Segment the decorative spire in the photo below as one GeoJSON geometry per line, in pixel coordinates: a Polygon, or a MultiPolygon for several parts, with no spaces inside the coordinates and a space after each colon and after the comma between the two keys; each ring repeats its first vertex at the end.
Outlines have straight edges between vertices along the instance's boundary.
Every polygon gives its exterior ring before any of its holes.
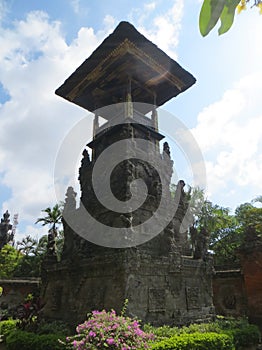
{"type": "Polygon", "coordinates": [[[68,187],[66,195],[66,196],[64,208],[64,212],[66,212],[71,211],[76,209],[76,199],[77,194],[74,190],[72,186],[68,187]]]}
{"type": "Polygon", "coordinates": [[[168,142],[164,142],[163,147],[163,157],[166,158],[168,157],[170,160],[171,156],[170,149],[168,142]]]}

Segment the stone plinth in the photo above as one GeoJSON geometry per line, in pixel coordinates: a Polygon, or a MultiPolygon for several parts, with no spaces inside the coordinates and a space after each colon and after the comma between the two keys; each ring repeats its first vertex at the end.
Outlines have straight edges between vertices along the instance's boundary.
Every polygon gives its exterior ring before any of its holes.
{"type": "Polygon", "coordinates": [[[211,281],[212,277],[212,263],[194,260],[188,257],[179,257],[170,255],[169,257],[153,257],[139,252],[139,249],[129,249],[115,252],[102,258],[101,256],[88,259],[83,259],[79,265],[66,265],[58,264],[47,267],[48,279],[45,291],[46,304],[44,310],[45,316],[51,319],[61,319],[65,320],[73,325],[84,320],[87,314],[93,310],[110,309],[114,308],[118,313],[122,309],[125,299],[128,299],[127,315],[140,318],[143,322],[149,322],[156,325],[168,324],[173,325],[183,325],[192,322],[210,321],[214,313],[212,305],[211,281]]]}

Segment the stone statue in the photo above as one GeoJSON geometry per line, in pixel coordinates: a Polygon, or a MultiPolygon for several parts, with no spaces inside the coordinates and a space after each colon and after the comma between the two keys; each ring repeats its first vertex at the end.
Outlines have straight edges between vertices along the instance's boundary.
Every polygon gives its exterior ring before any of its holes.
{"type": "Polygon", "coordinates": [[[67,190],[66,195],[64,209],[63,211],[66,212],[71,211],[76,209],[76,198],[77,194],[74,190],[72,186],[69,186],[67,190]]]}
{"type": "Polygon", "coordinates": [[[170,148],[168,142],[164,142],[163,149],[163,156],[167,155],[170,159],[171,154],[170,156],[170,148]]]}
{"type": "Polygon", "coordinates": [[[81,165],[79,169],[79,176],[78,178],[80,181],[82,187],[85,181],[85,175],[86,171],[89,167],[90,163],[91,163],[89,154],[87,150],[85,148],[84,151],[82,153],[83,159],[82,157],[81,164],[81,165]]]}
{"type": "Polygon", "coordinates": [[[206,260],[208,253],[209,238],[209,234],[207,230],[205,228],[201,228],[198,234],[197,233],[194,255],[193,254],[194,259],[201,259],[206,260]]]}
{"type": "Polygon", "coordinates": [[[8,210],[3,214],[3,218],[1,219],[0,228],[0,250],[4,248],[2,247],[14,239],[13,238],[12,226],[10,223],[10,218],[9,220],[10,215],[8,211],[8,210]]]}
{"type": "Polygon", "coordinates": [[[48,232],[47,252],[47,254],[50,256],[56,256],[56,240],[57,232],[55,228],[51,228],[48,232]]]}
{"type": "Polygon", "coordinates": [[[190,237],[192,248],[193,253],[194,255],[196,245],[197,237],[198,233],[196,228],[195,226],[191,226],[189,230],[190,232],[190,237]]]}

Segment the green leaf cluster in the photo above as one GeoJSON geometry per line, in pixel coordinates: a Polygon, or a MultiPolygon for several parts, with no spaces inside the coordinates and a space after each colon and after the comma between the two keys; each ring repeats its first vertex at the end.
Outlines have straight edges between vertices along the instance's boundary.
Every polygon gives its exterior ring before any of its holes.
{"type": "MultiPolygon", "coordinates": [[[[192,334],[223,334],[228,336],[233,342],[234,348],[239,349],[245,347],[256,345],[259,343],[261,335],[258,327],[254,325],[250,325],[245,317],[244,319],[225,318],[220,316],[216,321],[208,323],[192,324],[187,327],[185,326],[180,328],[167,326],[158,327],[154,327],[150,325],[144,325],[144,329],[146,332],[154,334],[156,338],[157,346],[168,346],[166,347],[155,348],[158,349],[168,349],[170,345],[174,346],[169,349],[180,349],[178,346],[182,344],[178,342],[176,345],[177,337],[182,337],[184,343],[188,345],[188,349],[198,349],[198,347],[195,348],[192,343],[195,338],[192,334]],[[187,340],[188,335],[190,335],[189,340],[187,340]],[[169,339],[174,339],[171,341],[166,341],[169,339]]],[[[202,343],[203,338],[201,338],[202,349],[213,349],[209,343],[205,348],[205,341],[202,343]]],[[[196,346],[198,346],[199,336],[197,336],[196,346]]],[[[180,348],[184,349],[184,347],[180,348]]]]}
{"type": "Polygon", "coordinates": [[[204,0],[200,13],[199,20],[199,26],[202,36],[206,36],[214,27],[217,23],[220,18],[221,25],[218,30],[219,35],[226,33],[231,27],[233,23],[237,5],[239,4],[240,0],[204,0]]]}
{"type": "Polygon", "coordinates": [[[21,262],[23,258],[22,254],[17,251],[13,246],[7,244],[1,249],[0,254],[0,278],[3,279],[7,279],[13,277],[14,274],[18,266],[21,262]]]}
{"type": "Polygon", "coordinates": [[[235,348],[233,343],[233,339],[228,335],[224,334],[212,333],[213,332],[207,333],[200,333],[196,332],[196,333],[176,335],[170,338],[164,339],[160,341],[153,344],[151,348],[153,350],[186,350],[191,349],[200,350],[204,349],[215,350],[234,350],[235,348]]]}
{"type": "Polygon", "coordinates": [[[2,338],[3,341],[5,341],[5,340],[9,333],[10,333],[15,330],[16,330],[16,326],[18,321],[10,319],[11,320],[5,320],[0,322],[0,334],[2,338]]]}
{"type": "Polygon", "coordinates": [[[17,329],[13,331],[7,336],[6,340],[6,344],[7,350],[57,350],[64,349],[64,345],[62,345],[59,341],[61,338],[61,334],[45,334],[41,335],[29,332],[22,331],[17,329]]]}

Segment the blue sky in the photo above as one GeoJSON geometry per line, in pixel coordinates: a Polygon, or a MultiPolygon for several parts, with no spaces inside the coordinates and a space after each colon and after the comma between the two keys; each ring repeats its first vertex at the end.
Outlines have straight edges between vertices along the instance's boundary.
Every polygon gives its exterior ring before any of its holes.
{"type": "MultiPolygon", "coordinates": [[[[198,29],[198,17],[202,1],[196,0],[102,1],[67,0],[43,1],[0,0],[0,203],[1,211],[8,209],[12,214],[19,213],[18,238],[26,234],[39,236],[46,231],[34,224],[42,209],[55,204],[56,200],[53,176],[56,157],[61,142],[75,124],[87,115],[86,111],[63,100],[54,94],[55,89],[84,61],[121,20],[129,20],[141,32],[176,60],[196,77],[197,84],[165,105],[164,109],[181,120],[194,136],[201,150],[205,163],[207,175],[206,194],[214,203],[234,209],[237,205],[251,200],[262,193],[262,101],[261,97],[262,79],[261,57],[262,53],[262,18],[255,9],[246,11],[237,17],[231,30],[223,36],[218,36],[216,28],[207,38],[202,38],[198,29]]],[[[168,130],[178,178],[184,178],[187,183],[192,184],[192,179],[186,165],[186,158],[172,140],[175,124],[168,118],[160,121],[160,130],[168,130]]],[[[91,138],[91,118],[86,130],[86,141],[91,138]]],[[[79,163],[79,158],[75,164],[76,174],[79,163]]]]}

